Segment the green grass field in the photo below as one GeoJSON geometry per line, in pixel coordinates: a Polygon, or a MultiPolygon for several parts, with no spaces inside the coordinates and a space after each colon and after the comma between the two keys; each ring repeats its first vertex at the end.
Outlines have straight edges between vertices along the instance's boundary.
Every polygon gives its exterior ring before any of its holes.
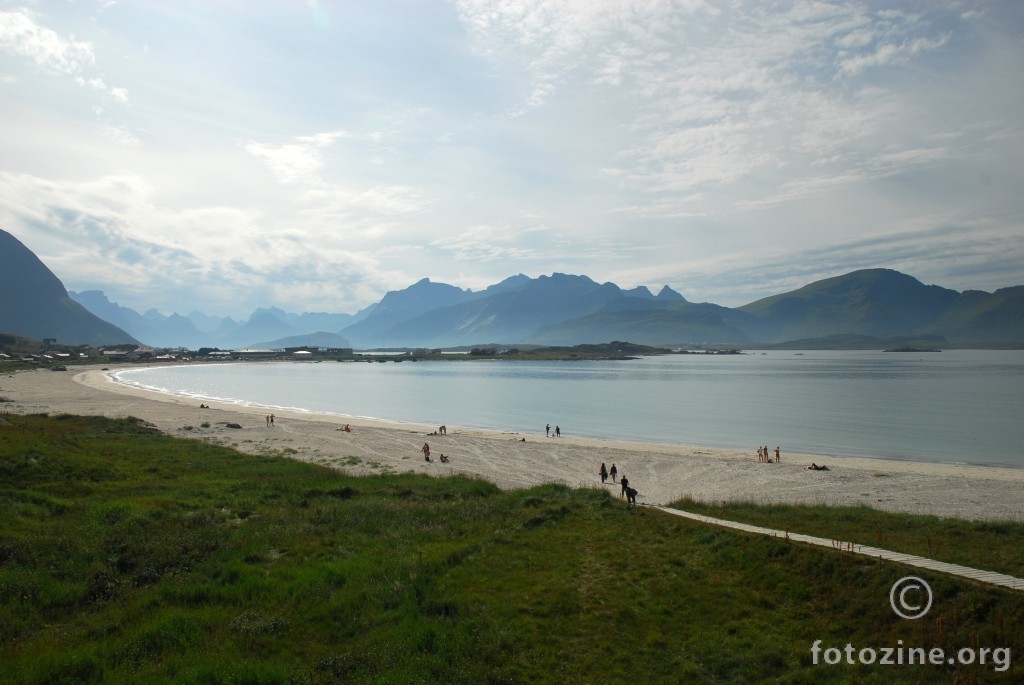
{"type": "MultiPolygon", "coordinates": [[[[942,648],[947,655],[990,648],[1018,658],[1024,651],[1024,595],[838,552],[702,525],[645,508],[630,508],[604,490],[548,486],[505,492],[481,480],[403,475],[356,477],[276,456],[257,457],[152,432],[133,420],[5,415],[0,423],[0,683],[924,683],[1021,682],[1024,669],[989,652],[986,664],[880,665],[814,663],[813,643],[834,657],[844,648],[942,648]],[[932,611],[916,622],[897,618],[889,605],[890,587],[909,573],[926,578],[935,593],[932,611]]],[[[741,507],[706,513],[770,521],[772,526],[894,548],[912,547],[923,529],[936,556],[1012,573],[1020,571],[1021,525],[956,523],[856,510],[763,510],[741,507]]]]}
{"type": "Polygon", "coordinates": [[[670,507],[718,518],[832,539],[839,543],[850,542],[1016,576],[1024,578],[1024,524],[1013,522],[977,522],[930,516],[897,516],[867,507],[839,507],[796,505],[759,505],[744,503],[711,504],[685,499],[672,503],[670,507]]]}

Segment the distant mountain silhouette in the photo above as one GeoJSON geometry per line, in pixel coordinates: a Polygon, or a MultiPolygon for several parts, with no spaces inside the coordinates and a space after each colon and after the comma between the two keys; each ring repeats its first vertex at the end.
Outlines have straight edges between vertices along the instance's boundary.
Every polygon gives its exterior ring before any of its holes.
{"type": "Polygon", "coordinates": [[[743,312],[754,315],[757,319],[746,326],[753,338],[767,343],[840,334],[857,334],[875,336],[906,335],[934,329],[939,319],[957,300],[958,292],[936,286],[926,286],[913,277],[888,269],[867,269],[815,282],[795,291],[765,298],[739,308],[743,312]]]}
{"type": "Polygon", "coordinates": [[[666,285],[655,295],[642,286],[624,290],[612,283],[598,283],[586,276],[557,273],[531,278],[519,273],[478,292],[423,278],[402,290],[389,291],[380,301],[354,314],[318,313],[293,314],[274,307],[256,310],[247,321],[239,322],[194,311],[187,316],[161,314],[154,309],[142,314],[110,302],[101,291],[69,293],[35,256],[9,234],[0,232],[0,331],[33,337],[109,344],[139,340],[157,347],[219,347],[223,349],[312,345],[328,347],[448,347],[487,344],[571,345],[626,340],[637,344],[667,347],[687,345],[778,345],[877,348],[921,343],[940,348],[943,343],[1024,345],[1024,285],[987,292],[960,292],[925,283],[892,269],[866,269],[828,278],[733,309],[710,303],[692,303],[666,285]]]}
{"type": "Polygon", "coordinates": [[[0,332],[15,334],[38,340],[55,339],[62,344],[103,346],[121,344],[138,344],[137,340],[123,330],[93,314],[71,298],[61,282],[34,254],[11,234],[0,229],[0,332]]]}
{"type": "MultiPolygon", "coordinates": [[[[598,284],[588,277],[557,273],[532,279],[521,275],[513,277],[480,292],[434,290],[447,298],[424,298],[423,281],[416,283],[418,311],[410,318],[408,309],[400,313],[392,308],[381,311],[390,298],[396,301],[407,301],[403,291],[388,294],[373,313],[360,324],[341,330],[358,346],[382,345],[385,340],[388,346],[420,346],[443,347],[475,344],[486,341],[554,343],[536,335],[538,329],[597,311],[613,303],[628,300],[653,303],[660,301],[645,288],[624,291],[612,283],[598,284]],[[363,338],[365,330],[374,330],[375,338],[363,338]]],[[[667,288],[658,295],[661,302],[667,303],[682,300],[681,296],[667,288]]],[[[579,339],[571,343],[607,341],[611,338],[579,339]]]]}
{"type": "MultiPolygon", "coordinates": [[[[112,302],[100,291],[84,291],[79,293],[71,292],[70,296],[98,316],[118,326],[146,344],[158,347],[182,347],[188,349],[197,349],[201,347],[218,347],[227,349],[262,346],[258,341],[278,341],[295,335],[297,340],[331,328],[337,330],[357,319],[350,314],[309,313],[293,314],[277,308],[257,309],[246,322],[240,323],[225,317],[213,317],[194,310],[186,317],[177,314],[163,315],[153,308],[142,314],[112,302]]],[[[347,340],[336,333],[325,333],[324,340],[330,340],[330,347],[347,347],[347,340]]],[[[299,346],[312,343],[297,342],[286,346],[299,346]]]]}
{"type": "Polygon", "coordinates": [[[362,347],[377,347],[415,345],[423,344],[424,335],[413,335],[400,340],[391,330],[398,325],[439,309],[468,301],[477,297],[473,292],[442,283],[434,283],[425,277],[404,290],[388,292],[365,319],[345,328],[341,332],[355,345],[362,347]]]}
{"type": "Polygon", "coordinates": [[[209,339],[209,335],[200,331],[191,319],[176,314],[164,316],[154,309],[148,310],[144,315],[110,301],[101,290],[85,291],[68,293],[72,298],[94,314],[128,332],[137,339],[151,346],[168,347],[181,347],[192,349],[204,346],[209,339]]]}
{"type": "MultiPolygon", "coordinates": [[[[370,315],[360,328],[373,329],[379,340],[359,342],[351,327],[341,331],[358,345],[421,346],[457,346],[492,341],[561,345],[602,342],[615,339],[656,346],[695,344],[755,345],[827,338],[832,345],[845,334],[858,347],[869,337],[881,343],[915,339],[964,343],[1024,343],[1024,285],[991,292],[968,291],[963,293],[923,283],[912,277],[890,269],[866,269],[812,283],[794,291],[769,297],[738,308],[729,308],[709,303],[690,303],[666,286],[656,298],[645,287],[625,291],[610,283],[598,284],[585,276],[558,274],[531,279],[521,277],[499,289],[493,286],[482,293],[437,288],[465,301],[452,304],[418,296],[419,312],[389,310],[386,320],[370,315]]],[[[403,301],[408,292],[398,291],[388,294],[395,301],[403,301]]]]}

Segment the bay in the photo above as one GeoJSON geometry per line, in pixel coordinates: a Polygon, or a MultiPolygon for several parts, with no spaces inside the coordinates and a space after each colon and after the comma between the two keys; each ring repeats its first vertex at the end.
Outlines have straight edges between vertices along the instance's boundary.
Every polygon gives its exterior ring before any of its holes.
{"type": "Polygon", "coordinates": [[[421,424],[486,429],[544,436],[544,425],[559,426],[563,434],[602,439],[719,447],[755,451],[758,445],[781,446],[783,455],[793,453],[1024,467],[1021,420],[1024,403],[1024,351],[951,350],[929,353],[858,351],[751,352],[738,355],[670,355],[622,361],[539,362],[495,360],[364,363],[320,362],[195,363],[112,372],[116,381],[186,397],[265,407],[421,424]]]}

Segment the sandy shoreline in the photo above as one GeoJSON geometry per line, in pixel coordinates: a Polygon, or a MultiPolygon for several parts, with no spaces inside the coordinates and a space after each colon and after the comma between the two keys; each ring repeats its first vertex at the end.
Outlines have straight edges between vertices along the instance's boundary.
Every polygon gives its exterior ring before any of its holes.
{"type": "MultiPolygon", "coordinates": [[[[0,413],[61,413],[118,417],[133,416],[150,422],[167,434],[229,445],[249,454],[277,454],[338,468],[354,474],[413,471],[440,476],[464,474],[483,478],[507,489],[552,482],[575,486],[599,486],[598,465],[614,463],[638,490],[640,503],[666,504],[685,495],[704,501],[800,502],[845,505],[861,504],[885,510],[973,519],[1024,520],[1024,469],[787,454],[783,446],[782,465],[759,464],[752,448],[749,453],[704,447],[631,443],[471,430],[449,423],[447,436],[428,436],[437,427],[352,419],[298,412],[276,411],[275,427],[266,426],[266,409],[211,402],[209,409],[200,409],[198,401],[134,388],[113,382],[98,366],[62,372],[39,370],[0,374],[0,413]],[[830,471],[811,472],[803,468],[811,461],[828,464],[830,471]],[[435,461],[427,464],[419,450],[428,441],[435,461]],[[435,460],[442,452],[452,458],[447,465],[435,460]],[[351,424],[352,433],[340,430],[345,423],[351,424]],[[226,423],[241,424],[241,429],[227,428],[226,423]]],[[[609,482],[606,486],[618,495],[620,487],[609,482]]]]}

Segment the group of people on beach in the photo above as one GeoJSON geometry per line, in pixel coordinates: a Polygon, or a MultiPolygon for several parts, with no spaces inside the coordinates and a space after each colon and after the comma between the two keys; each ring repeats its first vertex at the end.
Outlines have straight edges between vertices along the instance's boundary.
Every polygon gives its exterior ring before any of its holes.
{"type": "MultiPolygon", "coordinates": [[[[629,506],[637,506],[636,498],[639,492],[631,486],[628,479],[624,473],[620,474],[616,464],[612,463],[610,469],[602,462],[599,469],[599,473],[602,484],[606,484],[610,476],[612,483],[617,483],[621,485],[620,497],[625,498],[629,506]]],[[[420,450],[426,462],[432,462],[430,446],[428,442],[424,442],[420,450]]],[[[551,432],[550,423],[546,427],[546,436],[551,437],[560,437],[560,427],[556,425],[554,433],[551,432]]],[[[446,426],[441,426],[438,430],[427,434],[433,436],[446,435],[446,426]]],[[[440,463],[449,463],[449,457],[442,453],[439,458],[440,463]]],[[[767,447],[763,448],[767,454],[767,447]]]]}
{"type": "Polygon", "coordinates": [[[274,414],[270,414],[265,416],[266,425],[269,427],[273,427],[275,424],[275,418],[276,418],[274,414]]]}
{"type": "MultiPolygon", "coordinates": [[[[628,479],[623,472],[619,481],[621,488],[620,497],[626,497],[628,505],[636,506],[636,497],[638,493],[636,489],[631,487],[628,479]]],[[[614,484],[619,473],[616,463],[613,462],[609,470],[602,461],[599,470],[602,484],[605,484],[610,476],[614,484]]]]}
{"type": "MultiPolygon", "coordinates": [[[[781,464],[780,455],[780,448],[778,445],[774,451],[774,463],[773,456],[767,445],[758,447],[758,462],[781,464]]],[[[816,471],[829,470],[827,466],[817,464],[813,462],[804,469],[816,471]]]]}
{"type": "MultiPolygon", "coordinates": [[[[426,462],[432,462],[430,454],[430,445],[425,441],[420,451],[423,453],[426,462]]],[[[450,459],[445,454],[441,453],[438,460],[442,463],[449,463],[450,459]]],[[[433,433],[431,434],[435,435],[438,433],[433,433]]]]}

